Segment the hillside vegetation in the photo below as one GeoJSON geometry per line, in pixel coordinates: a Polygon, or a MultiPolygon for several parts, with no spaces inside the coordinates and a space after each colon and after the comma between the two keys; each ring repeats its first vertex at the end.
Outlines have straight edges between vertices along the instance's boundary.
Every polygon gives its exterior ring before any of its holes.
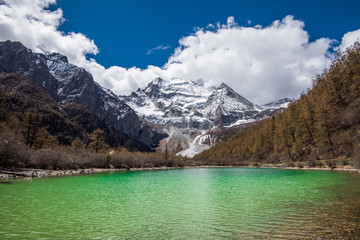
{"type": "Polygon", "coordinates": [[[186,161],[172,155],[167,158],[161,153],[132,152],[143,147],[137,146],[138,142],[133,141],[114,129],[108,127],[81,105],[75,104],[59,105],[52,97],[30,79],[20,74],[8,74],[0,70],[0,169],[21,168],[62,169],[93,168],[125,168],[160,167],[165,166],[170,167],[187,165],[186,161]],[[118,143],[112,143],[115,139],[118,143]]]}
{"type": "Polygon", "coordinates": [[[360,45],[357,41],[352,47],[343,52],[337,53],[336,58],[328,69],[324,70],[322,74],[316,76],[313,80],[313,87],[303,94],[284,111],[249,128],[241,131],[229,139],[195,156],[196,159],[203,161],[212,161],[220,159],[225,163],[231,161],[239,163],[283,163],[306,162],[315,165],[316,160],[328,160],[331,166],[331,159],[341,159],[359,165],[360,139],[360,45]]]}

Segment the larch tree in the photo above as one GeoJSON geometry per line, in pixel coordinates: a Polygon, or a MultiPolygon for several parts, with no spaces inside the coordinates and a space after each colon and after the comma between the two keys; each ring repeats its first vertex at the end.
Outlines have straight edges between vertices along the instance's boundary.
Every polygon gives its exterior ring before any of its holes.
{"type": "Polygon", "coordinates": [[[99,129],[94,130],[89,136],[90,142],[89,146],[94,149],[97,154],[98,152],[98,151],[106,147],[106,145],[104,135],[104,131],[98,128],[99,129]]]}

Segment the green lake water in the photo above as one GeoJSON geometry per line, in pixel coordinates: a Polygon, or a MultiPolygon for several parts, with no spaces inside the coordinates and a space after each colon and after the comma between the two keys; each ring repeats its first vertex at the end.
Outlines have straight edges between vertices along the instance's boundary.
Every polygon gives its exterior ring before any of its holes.
{"type": "Polygon", "coordinates": [[[332,239],[341,238],[360,239],[360,175],[341,172],[327,171],[239,168],[199,168],[195,169],[140,171],[128,171],[70,177],[14,180],[11,184],[0,184],[0,239],[260,239],[274,238],[279,239],[332,239]]]}

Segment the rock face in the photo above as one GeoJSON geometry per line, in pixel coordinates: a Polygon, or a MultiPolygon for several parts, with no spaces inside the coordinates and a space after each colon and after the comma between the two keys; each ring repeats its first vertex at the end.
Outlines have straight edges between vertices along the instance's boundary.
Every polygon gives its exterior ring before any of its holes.
{"type": "Polygon", "coordinates": [[[78,125],[74,122],[69,120],[65,111],[61,109],[55,100],[39,86],[33,82],[30,78],[16,73],[12,74],[5,73],[0,71],[0,92],[6,94],[6,98],[2,98],[1,107],[7,110],[3,113],[8,116],[7,112],[12,112],[15,116],[24,118],[24,113],[28,112],[30,109],[34,108],[38,109],[42,116],[41,119],[41,127],[47,127],[47,129],[54,137],[55,135],[60,144],[70,144],[74,137],[80,136],[83,131],[82,127],[78,125]]]}
{"type": "Polygon", "coordinates": [[[229,126],[241,124],[244,122],[254,121],[263,118],[265,112],[269,115],[275,110],[285,107],[292,100],[288,99],[284,99],[271,103],[260,106],[252,103],[237,93],[227,85],[223,83],[218,87],[205,88],[202,80],[196,81],[178,79],[166,80],[160,78],[156,78],[143,89],[139,89],[128,96],[120,97],[141,116],[148,121],[159,124],[166,124],[185,129],[200,130],[198,131],[208,130],[216,126],[229,126]]]}
{"type": "Polygon", "coordinates": [[[203,106],[199,107],[199,112],[201,112],[215,124],[213,125],[228,126],[235,123],[239,120],[246,120],[256,118],[256,116],[259,112],[251,102],[241,96],[228,86],[226,84],[222,83],[209,97],[203,106]]]}
{"type": "Polygon", "coordinates": [[[160,140],[166,136],[165,134],[160,134],[152,129],[147,122],[140,118],[138,116],[131,107],[109,90],[103,88],[95,82],[91,74],[84,69],[69,63],[66,57],[57,53],[53,53],[49,55],[34,53],[18,42],[5,41],[0,43],[0,70],[9,73],[18,73],[29,78],[39,86],[43,88],[49,95],[57,101],[60,106],[64,106],[73,103],[84,107],[93,115],[110,128],[114,128],[123,134],[147,147],[149,150],[157,146],[160,140]]]}
{"type": "MultiPolygon", "coordinates": [[[[178,154],[190,157],[208,148],[221,139],[218,135],[225,130],[224,128],[247,126],[252,123],[272,115],[277,111],[286,107],[292,101],[289,99],[284,99],[264,105],[257,105],[252,103],[237,93],[224,83],[217,87],[206,88],[201,80],[196,81],[179,79],[166,80],[161,78],[156,78],[143,89],[139,89],[128,96],[120,97],[141,116],[145,119],[156,124],[163,124],[176,127],[178,130],[166,131],[169,136],[163,143],[166,142],[168,147],[175,146],[189,146],[178,154]]],[[[179,147],[173,147],[173,151],[179,150],[179,147]]],[[[164,149],[163,145],[160,149],[164,149]]]]}
{"type": "Polygon", "coordinates": [[[175,126],[179,128],[209,129],[211,125],[208,119],[198,115],[195,109],[200,105],[204,104],[209,95],[209,91],[203,87],[203,83],[200,81],[196,82],[179,79],[172,79],[170,82],[160,78],[156,78],[143,89],[139,89],[131,94],[130,96],[122,96],[123,100],[130,106],[141,116],[148,121],[158,124],[166,124],[175,126]]]}
{"type": "Polygon", "coordinates": [[[37,54],[33,54],[31,50],[26,48],[19,42],[13,42],[8,41],[4,42],[0,42],[0,69],[7,73],[18,73],[25,76],[30,78],[35,83],[40,86],[56,100],[57,96],[57,80],[50,73],[46,62],[41,61],[41,55],[37,54]]]}

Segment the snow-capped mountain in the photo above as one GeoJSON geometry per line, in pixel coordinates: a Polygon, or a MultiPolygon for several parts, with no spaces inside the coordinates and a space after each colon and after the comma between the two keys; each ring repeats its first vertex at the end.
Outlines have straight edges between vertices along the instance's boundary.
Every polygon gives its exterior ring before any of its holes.
{"type": "Polygon", "coordinates": [[[180,155],[191,156],[205,149],[216,142],[217,138],[214,133],[213,129],[217,127],[231,127],[251,123],[272,115],[276,111],[287,106],[290,101],[289,99],[284,99],[263,105],[257,105],[252,103],[237,93],[231,88],[223,83],[217,87],[206,88],[201,80],[196,81],[180,79],[175,79],[167,80],[160,78],[156,78],[143,89],[139,89],[128,96],[120,96],[140,116],[149,121],[158,124],[163,124],[173,126],[179,129],[179,131],[166,131],[170,135],[167,141],[173,141],[180,138],[183,146],[184,139],[188,139],[188,148],[181,152],[180,155]]]}
{"type": "Polygon", "coordinates": [[[235,123],[239,120],[245,120],[252,119],[259,112],[251,102],[241,96],[228,86],[226,84],[222,83],[219,87],[214,90],[207,100],[203,106],[199,106],[198,110],[202,115],[211,120],[215,125],[228,126],[235,123]]]}
{"type": "Polygon", "coordinates": [[[209,90],[204,87],[202,81],[196,81],[177,79],[173,79],[169,81],[160,78],[156,78],[143,89],[139,89],[131,94],[130,96],[122,96],[126,103],[130,106],[141,116],[148,121],[159,124],[167,124],[182,128],[208,129],[211,125],[208,120],[197,113],[196,109],[200,106],[204,105],[211,93],[209,90]]]}
{"type": "Polygon", "coordinates": [[[179,79],[166,80],[161,78],[156,78],[143,89],[139,89],[128,96],[122,96],[121,98],[142,117],[151,122],[159,124],[167,124],[175,126],[179,128],[186,128],[198,130],[208,130],[216,126],[231,126],[237,123],[246,122],[253,120],[257,120],[263,117],[261,113],[266,110],[275,110],[281,108],[285,108],[290,101],[289,99],[284,99],[264,105],[255,105],[237,93],[227,85],[223,83],[218,87],[205,88],[201,80],[196,81],[179,79]]]}
{"type": "Polygon", "coordinates": [[[261,109],[264,110],[268,109],[272,109],[287,108],[289,105],[293,100],[292,100],[288,98],[283,98],[285,99],[282,99],[265,104],[260,106],[261,109]]]}

